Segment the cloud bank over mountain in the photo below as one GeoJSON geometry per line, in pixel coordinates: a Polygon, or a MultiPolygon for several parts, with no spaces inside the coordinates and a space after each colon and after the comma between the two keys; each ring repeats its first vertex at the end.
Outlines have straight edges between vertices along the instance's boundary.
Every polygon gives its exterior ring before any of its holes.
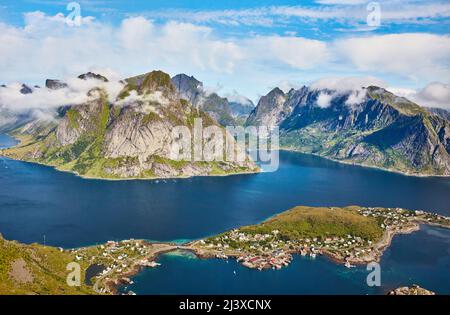
{"type": "MultiPolygon", "coordinates": [[[[49,15],[42,12],[29,12],[24,15],[24,26],[16,26],[0,22],[0,67],[3,83],[20,82],[39,84],[45,76],[60,78],[78,75],[93,68],[110,69],[122,78],[155,69],[162,69],[170,73],[190,73],[202,78],[210,86],[219,85],[225,87],[224,93],[238,92],[256,100],[258,95],[264,94],[269,87],[286,82],[295,85],[312,82],[320,78],[332,75],[344,77],[353,76],[373,76],[386,81],[402,82],[402,86],[420,87],[432,82],[448,82],[450,74],[450,36],[421,32],[413,33],[362,35],[347,36],[329,40],[308,38],[291,34],[265,34],[249,33],[244,36],[224,36],[211,26],[173,19],[160,22],[141,16],[126,17],[118,24],[112,24],[85,16],[80,27],[67,25],[64,14],[49,15]]],[[[283,8],[292,15],[296,8],[283,8]]],[[[446,106],[441,98],[437,106],[446,106]]]]}

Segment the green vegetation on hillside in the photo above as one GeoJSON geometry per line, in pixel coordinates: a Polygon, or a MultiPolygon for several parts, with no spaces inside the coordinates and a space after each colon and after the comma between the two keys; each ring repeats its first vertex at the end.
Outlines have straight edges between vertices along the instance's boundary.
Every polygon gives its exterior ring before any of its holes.
{"type": "Polygon", "coordinates": [[[240,229],[242,232],[252,234],[270,234],[274,230],[278,230],[283,238],[291,240],[308,237],[311,238],[324,238],[329,236],[344,237],[348,235],[356,236],[368,240],[377,240],[382,236],[383,232],[376,219],[363,216],[356,211],[361,207],[331,208],[298,206],[275,216],[262,223],[257,225],[247,226],[240,229]]]}
{"type": "Polygon", "coordinates": [[[88,265],[81,262],[81,287],[72,287],[67,285],[66,278],[70,271],[66,270],[67,264],[76,261],[74,254],[52,247],[44,246],[37,244],[26,245],[13,241],[4,240],[0,234],[0,295],[5,294],[43,294],[47,295],[54,294],[93,294],[92,288],[84,284],[84,271],[88,265]]]}

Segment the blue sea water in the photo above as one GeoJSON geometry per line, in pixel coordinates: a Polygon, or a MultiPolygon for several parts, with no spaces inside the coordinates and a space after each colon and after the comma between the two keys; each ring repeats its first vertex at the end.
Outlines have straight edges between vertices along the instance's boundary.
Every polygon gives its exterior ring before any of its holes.
{"type": "Polygon", "coordinates": [[[389,290],[401,286],[417,284],[441,294],[450,294],[450,230],[425,226],[419,231],[410,235],[402,235],[395,237],[391,245],[384,254],[380,265],[381,277],[381,286],[368,287],[366,279],[370,272],[363,266],[348,269],[342,265],[336,265],[325,257],[320,256],[315,259],[294,255],[294,260],[288,267],[280,270],[268,270],[260,271],[243,267],[234,260],[209,259],[205,260],[196,258],[192,253],[171,253],[162,255],[159,259],[160,266],[156,268],[148,268],[133,278],[134,284],[121,288],[122,293],[131,290],[139,294],[294,294],[386,294],[389,290]]]}
{"type": "MultiPolygon", "coordinates": [[[[6,238],[28,243],[37,242],[69,248],[101,243],[106,241],[134,238],[164,241],[201,238],[240,226],[260,222],[268,217],[297,205],[324,206],[343,206],[352,205],[398,207],[425,210],[450,215],[450,179],[435,177],[424,178],[405,176],[376,169],[340,164],[314,156],[282,151],[280,155],[280,167],[276,172],[222,177],[202,177],[174,180],[138,180],[120,181],[86,180],[71,174],[56,171],[50,167],[7,159],[0,157],[0,232],[6,238]]],[[[190,260],[176,256],[163,256],[162,262],[170,271],[158,276],[159,269],[145,271],[136,278],[157,279],[132,290],[141,293],[172,293],[216,293],[224,289],[226,293],[257,293],[264,289],[269,293],[343,293],[381,293],[380,289],[369,289],[361,287],[361,277],[365,280],[366,271],[358,275],[359,269],[344,269],[322,258],[312,262],[297,257],[292,265],[282,271],[261,273],[244,269],[233,262],[190,260]],[[209,280],[194,282],[190,288],[171,282],[167,278],[191,267],[194,275],[204,268],[199,278],[216,276],[232,269],[248,280],[234,284],[235,278],[220,278],[223,284],[210,284],[209,280]],[[289,279],[296,280],[297,287],[287,285],[289,279]],[[173,283],[167,287],[163,283],[173,283]]],[[[392,283],[401,285],[416,279],[449,293],[449,235],[440,229],[428,228],[415,234],[397,237],[383,259],[390,259],[387,270],[394,268],[392,283]],[[420,252],[417,244],[423,244],[420,252]]],[[[13,139],[0,135],[0,148],[14,144],[13,139]]]]}

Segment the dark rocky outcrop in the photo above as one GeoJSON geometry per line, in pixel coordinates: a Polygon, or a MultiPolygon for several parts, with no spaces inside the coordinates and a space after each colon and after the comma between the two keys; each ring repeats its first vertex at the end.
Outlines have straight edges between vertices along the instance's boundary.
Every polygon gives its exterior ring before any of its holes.
{"type": "Polygon", "coordinates": [[[45,83],[45,86],[50,89],[55,90],[63,88],[66,88],[68,85],[65,83],[59,80],[51,79],[47,79],[45,83]]]}

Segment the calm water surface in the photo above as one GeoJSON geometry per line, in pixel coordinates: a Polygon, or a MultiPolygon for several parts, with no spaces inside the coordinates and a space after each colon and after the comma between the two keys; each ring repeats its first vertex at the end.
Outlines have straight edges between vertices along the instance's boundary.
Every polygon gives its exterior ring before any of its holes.
{"type": "Polygon", "coordinates": [[[259,271],[245,268],[233,260],[226,261],[217,259],[201,260],[188,253],[174,253],[166,254],[160,257],[161,267],[146,269],[133,278],[134,284],[120,289],[124,291],[131,290],[139,294],[280,294],[385,294],[390,290],[400,286],[417,284],[441,294],[450,294],[450,230],[437,228],[423,227],[421,231],[408,235],[400,235],[394,239],[390,248],[386,250],[381,262],[381,287],[367,287],[366,279],[369,273],[365,267],[361,267],[348,269],[341,265],[336,265],[323,256],[315,259],[294,255],[294,261],[286,268],[275,270],[259,271]]]}
{"type": "MultiPolygon", "coordinates": [[[[352,205],[398,207],[427,210],[450,216],[450,178],[422,178],[405,176],[380,170],[340,164],[317,157],[290,152],[280,152],[280,170],[270,173],[221,177],[203,177],[175,180],[145,180],[117,181],[85,180],[71,174],[56,171],[49,167],[0,158],[0,231],[6,238],[28,243],[45,241],[49,246],[78,247],[113,240],[136,238],[165,241],[170,240],[200,238],[240,226],[259,222],[272,215],[298,205],[323,206],[343,206],[352,205]]],[[[336,293],[338,289],[345,293],[380,293],[381,289],[369,291],[361,286],[361,278],[365,279],[366,271],[358,268],[349,270],[335,265],[322,258],[312,262],[298,257],[290,267],[281,271],[262,273],[246,270],[232,262],[191,260],[184,257],[166,255],[161,258],[164,268],[146,271],[138,277],[156,277],[158,287],[135,288],[137,292],[152,293],[157,289],[162,293],[215,293],[226,289],[226,293],[264,292],[269,293],[336,293]],[[204,279],[194,288],[172,283],[170,277],[175,281],[180,270],[204,279]],[[227,277],[230,270],[239,270],[240,278],[227,277]],[[218,273],[222,274],[215,284],[207,277],[216,277],[218,273]],[[342,279],[349,285],[343,289],[342,279]],[[201,268],[208,271],[199,276],[201,268]],[[171,271],[159,274],[163,269],[171,271]],[[162,282],[169,284],[166,289],[162,282]]],[[[384,256],[387,270],[395,270],[385,280],[401,284],[414,280],[403,276],[417,274],[418,280],[429,279],[431,290],[434,286],[449,292],[449,245],[446,231],[430,228],[411,235],[398,237],[384,256]],[[440,286],[437,282],[445,280],[447,285],[440,286]],[[438,276],[443,269],[446,277],[438,276]]],[[[6,147],[15,143],[10,137],[0,135],[0,147],[6,147]]]]}

